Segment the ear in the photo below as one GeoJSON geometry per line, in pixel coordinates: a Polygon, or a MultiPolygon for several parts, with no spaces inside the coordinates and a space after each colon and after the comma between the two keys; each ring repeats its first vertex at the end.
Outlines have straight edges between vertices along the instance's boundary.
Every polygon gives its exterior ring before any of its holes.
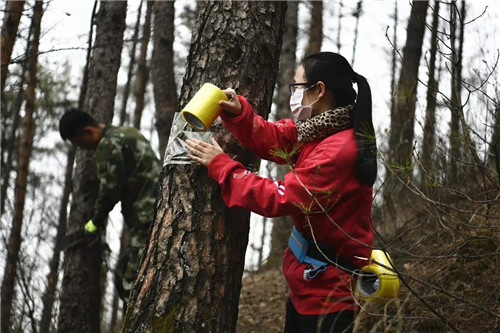
{"type": "Polygon", "coordinates": [[[326,86],[322,81],[318,81],[317,84],[317,86],[319,90],[318,99],[322,98],[325,95],[326,91],[326,86]]]}
{"type": "Polygon", "coordinates": [[[83,128],[82,132],[83,132],[82,136],[87,135],[92,135],[93,131],[94,131],[92,126],[87,126],[83,128]]]}

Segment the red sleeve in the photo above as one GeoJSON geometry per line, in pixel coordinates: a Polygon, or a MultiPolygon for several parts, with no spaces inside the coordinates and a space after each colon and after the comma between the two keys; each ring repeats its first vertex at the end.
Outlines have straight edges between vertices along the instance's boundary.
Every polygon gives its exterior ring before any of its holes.
{"type": "Polygon", "coordinates": [[[224,201],[228,207],[239,206],[266,217],[272,217],[296,214],[304,210],[313,213],[317,213],[321,210],[315,203],[310,193],[316,197],[324,208],[328,209],[337,202],[336,195],[340,193],[337,168],[331,160],[325,156],[323,161],[319,158],[285,175],[284,181],[273,180],[261,177],[245,169],[242,164],[233,160],[226,154],[218,154],[208,166],[209,176],[220,184],[224,201]]]}
{"type": "Polygon", "coordinates": [[[284,163],[284,161],[276,157],[271,153],[273,149],[283,149],[289,152],[297,142],[297,131],[295,123],[289,119],[285,119],[275,122],[270,122],[258,115],[254,113],[253,109],[249,102],[242,96],[237,96],[242,106],[242,114],[238,116],[234,117],[229,116],[223,112],[221,117],[227,129],[245,146],[255,153],[260,158],[274,161],[280,163],[284,163]]]}

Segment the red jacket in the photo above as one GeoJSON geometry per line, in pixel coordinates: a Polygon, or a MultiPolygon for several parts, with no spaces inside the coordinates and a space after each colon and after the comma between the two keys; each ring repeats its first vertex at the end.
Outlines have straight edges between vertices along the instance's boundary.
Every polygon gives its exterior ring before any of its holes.
{"type": "MultiPolygon", "coordinates": [[[[371,222],[372,188],[362,184],[356,174],[354,165],[357,153],[357,146],[353,129],[348,129],[319,140],[301,143],[300,149],[293,159],[294,171],[285,175],[284,181],[276,181],[262,177],[250,172],[240,163],[233,160],[226,154],[219,154],[213,159],[208,167],[209,176],[220,184],[224,201],[230,207],[239,206],[266,217],[272,217],[288,215],[292,216],[296,228],[305,236],[311,238],[311,227],[317,241],[332,247],[338,255],[362,267],[367,264],[362,260],[356,259],[352,256],[370,257],[373,234],[371,222]],[[305,190],[304,185],[315,196],[338,227],[333,224],[305,190]],[[304,210],[308,211],[307,218],[304,210]]],[[[288,247],[284,254],[283,271],[289,285],[291,301],[299,313],[309,315],[337,312],[346,309],[353,309],[352,289],[350,285],[351,276],[343,271],[331,265],[314,279],[303,280],[303,272],[307,265],[298,261],[288,247]]],[[[297,131],[295,123],[288,119],[282,120],[272,123],[255,114],[251,106],[245,98],[238,96],[243,109],[242,115],[235,117],[221,116],[228,130],[242,143],[262,158],[280,163],[285,162],[271,153],[277,147],[289,151],[297,144],[297,131]]]]}

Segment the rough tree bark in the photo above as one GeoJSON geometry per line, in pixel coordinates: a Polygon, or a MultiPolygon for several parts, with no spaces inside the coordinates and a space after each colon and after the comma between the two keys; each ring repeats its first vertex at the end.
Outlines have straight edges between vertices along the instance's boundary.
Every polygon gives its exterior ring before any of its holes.
{"type": "Polygon", "coordinates": [[[151,18],[154,1],[147,1],[147,5],[146,14],[141,41],[141,49],[137,64],[137,69],[133,92],[136,104],[134,115],[133,126],[138,129],[140,129],[140,125],[145,102],[145,98],[146,88],[149,77],[149,69],[146,61],[150,39],[151,27],[151,18]]]}
{"type": "MultiPolygon", "coordinates": [[[[285,27],[283,38],[283,45],[280,57],[280,70],[278,74],[278,80],[276,102],[276,119],[290,118],[290,110],[289,103],[290,95],[288,86],[293,80],[296,64],[296,56],[298,28],[298,1],[288,1],[287,4],[285,27]]],[[[284,252],[287,246],[289,236],[293,226],[293,222],[289,216],[285,216],[272,219],[271,244],[267,263],[265,267],[277,267],[281,264],[284,252]]],[[[289,171],[288,167],[283,165],[276,165],[276,179],[283,179],[285,174],[289,171]]]]}
{"type": "Polygon", "coordinates": [[[32,26],[33,32],[29,55],[30,57],[26,93],[26,99],[25,114],[22,121],[21,138],[18,155],[17,172],[14,194],[14,206],[13,219],[7,247],[7,252],[3,278],[1,289],[1,332],[10,332],[12,303],[14,296],[14,289],[16,277],[16,271],[19,258],[19,252],[22,240],[21,233],[24,215],[24,209],[29,166],[33,145],[33,141],[35,130],[35,124],[34,115],[36,111],[36,91],[38,54],[41,25],[41,21],[43,13],[43,1],[36,1],[33,10],[32,26]]]}
{"type": "MultiPolygon", "coordinates": [[[[218,185],[208,178],[206,168],[196,164],[169,164],[164,167],[150,242],[148,243],[124,323],[123,332],[234,332],[236,323],[239,295],[249,228],[249,212],[242,209],[229,209],[223,204],[218,185]]],[[[278,68],[278,63],[286,6],[286,2],[225,2],[214,1],[199,3],[199,17],[194,32],[180,102],[184,106],[204,82],[210,82],[222,87],[231,86],[248,98],[257,111],[266,118],[270,108],[273,88],[278,68]]],[[[255,170],[258,163],[256,157],[241,147],[222,125],[212,126],[214,136],[227,152],[255,170]]]]}
{"type": "Polygon", "coordinates": [[[159,141],[160,156],[163,157],[167,144],[174,114],[177,108],[177,90],[175,80],[173,62],[174,24],[175,12],[175,1],[156,1],[153,8],[154,22],[154,36],[153,40],[154,46],[152,58],[151,79],[152,79],[154,96],[156,111],[155,115],[159,141]]]}
{"type": "Polygon", "coordinates": [[[312,8],[311,9],[311,15],[309,25],[309,39],[305,54],[317,53],[321,51],[323,35],[323,0],[317,1],[311,1],[312,8]]]}
{"type": "Polygon", "coordinates": [[[433,157],[435,150],[435,139],[436,111],[437,101],[438,83],[435,78],[436,60],[438,41],[439,9],[439,1],[434,1],[433,16],[431,35],[431,40],[430,57],[428,65],[428,78],[426,102],[427,102],[422,147],[422,153],[421,164],[423,169],[422,172],[422,182],[427,178],[426,173],[431,177],[433,176],[434,164],[433,157]]]}
{"type": "MultiPolygon", "coordinates": [[[[89,78],[85,101],[84,110],[90,113],[99,121],[105,123],[110,123],[112,119],[115,99],[117,74],[120,64],[120,59],[125,22],[127,3],[123,1],[102,1],[96,17],[96,38],[89,68],[89,78]]],[[[100,294],[99,283],[102,253],[100,243],[90,247],[85,244],[70,248],[66,251],[64,267],[65,267],[61,293],[58,332],[90,332],[94,333],[100,331],[99,311],[100,307],[100,294]]],[[[96,175],[96,167],[91,154],[78,149],[76,158],[77,164],[74,172],[73,187],[73,197],[68,224],[68,232],[82,230],[84,225],[91,217],[97,193],[98,182],[96,175]]]]}
{"type": "Polygon", "coordinates": [[[8,65],[10,61],[17,34],[19,24],[24,7],[25,1],[19,1],[7,0],[2,26],[1,33],[1,81],[1,92],[3,95],[6,79],[8,72],[8,65]]]}

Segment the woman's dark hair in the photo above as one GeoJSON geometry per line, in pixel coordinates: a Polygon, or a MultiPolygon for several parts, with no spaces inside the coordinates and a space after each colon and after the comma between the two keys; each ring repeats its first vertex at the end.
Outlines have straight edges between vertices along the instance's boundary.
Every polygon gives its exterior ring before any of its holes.
{"type": "Polygon", "coordinates": [[[322,52],[308,55],[303,59],[302,64],[306,81],[311,84],[322,81],[332,93],[336,106],[344,106],[355,103],[352,116],[353,125],[358,146],[358,152],[355,164],[356,170],[361,181],[368,186],[373,186],[377,173],[377,162],[376,158],[377,152],[374,129],[372,121],[372,103],[370,86],[365,78],[354,71],[346,59],[339,54],[331,52],[322,52]],[[358,89],[358,93],[356,97],[356,92],[352,86],[353,82],[357,83],[358,89]]]}
{"type": "Polygon", "coordinates": [[[76,137],[83,135],[83,129],[88,126],[92,126],[97,127],[99,123],[89,114],[78,109],[68,109],[61,118],[59,124],[59,131],[61,136],[63,140],[67,139],[72,140],[76,137]]]}

